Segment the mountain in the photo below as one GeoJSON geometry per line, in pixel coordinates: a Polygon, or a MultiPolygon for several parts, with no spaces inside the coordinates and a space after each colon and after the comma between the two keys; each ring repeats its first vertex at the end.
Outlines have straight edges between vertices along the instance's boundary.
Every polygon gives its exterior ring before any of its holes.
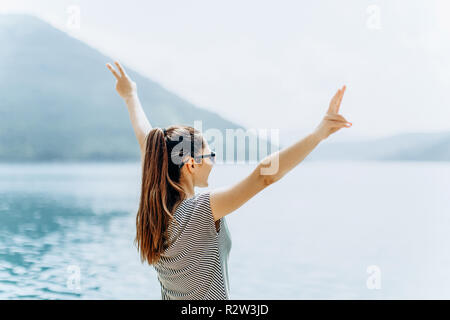
{"type": "Polygon", "coordinates": [[[383,138],[363,141],[341,142],[333,142],[325,140],[308,156],[307,161],[313,161],[318,160],[322,161],[331,160],[360,161],[370,160],[371,161],[450,161],[450,132],[440,132],[436,133],[405,133],[383,138]]]}
{"type": "MultiPolygon", "coordinates": [[[[114,61],[93,48],[57,29],[36,17],[27,15],[0,15],[0,116],[0,161],[7,162],[36,161],[58,161],[139,160],[139,149],[125,104],[115,90],[115,80],[104,64],[114,61]]],[[[202,131],[215,127],[223,132],[227,129],[245,128],[229,121],[210,111],[197,107],[158,84],[124,65],[131,78],[137,83],[139,95],[144,109],[153,127],[165,127],[172,124],[182,124],[194,126],[194,120],[202,120],[202,131]]]]}
{"type": "MultiPolygon", "coordinates": [[[[104,65],[114,60],[91,47],[33,16],[25,15],[0,15],[0,133],[0,162],[45,161],[90,161],[139,160],[139,150],[125,104],[115,91],[115,80],[104,65]]],[[[322,142],[304,161],[324,160],[423,161],[450,161],[450,132],[434,133],[407,133],[395,136],[364,141],[348,142],[333,141],[337,136],[322,142]]],[[[226,138],[225,129],[247,129],[207,110],[197,107],[125,65],[127,72],[138,85],[138,92],[146,114],[154,127],[165,127],[171,124],[194,125],[194,120],[202,120],[203,130],[218,128],[226,138]]],[[[289,139],[281,139],[280,147],[302,139],[302,134],[287,134],[289,139]]],[[[268,150],[276,150],[278,146],[269,145],[268,150]]],[[[242,145],[235,150],[243,152],[242,145]]]]}

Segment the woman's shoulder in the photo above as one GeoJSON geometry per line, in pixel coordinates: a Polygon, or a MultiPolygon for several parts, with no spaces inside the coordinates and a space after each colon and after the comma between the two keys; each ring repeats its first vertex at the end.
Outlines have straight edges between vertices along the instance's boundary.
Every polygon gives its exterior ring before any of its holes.
{"type": "Polygon", "coordinates": [[[208,205],[209,205],[210,197],[209,192],[211,191],[202,191],[204,192],[199,192],[197,193],[193,196],[189,198],[182,200],[179,204],[175,210],[175,214],[186,213],[186,211],[192,211],[196,208],[200,207],[202,208],[208,205]]]}
{"type": "Polygon", "coordinates": [[[189,198],[187,198],[181,201],[181,204],[195,204],[199,201],[203,201],[209,198],[210,191],[208,190],[209,191],[204,191],[195,193],[195,195],[189,198]]]}

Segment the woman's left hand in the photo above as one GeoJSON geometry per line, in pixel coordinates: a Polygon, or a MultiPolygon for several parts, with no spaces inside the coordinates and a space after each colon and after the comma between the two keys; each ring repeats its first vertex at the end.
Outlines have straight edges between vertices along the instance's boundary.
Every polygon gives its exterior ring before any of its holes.
{"type": "Polygon", "coordinates": [[[107,63],[106,65],[108,68],[113,74],[117,80],[116,86],[116,90],[123,99],[126,99],[132,96],[137,93],[137,86],[135,82],[131,80],[127,74],[125,72],[121,65],[116,61],[115,64],[119,70],[120,74],[117,73],[111,65],[111,64],[107,63]]]}

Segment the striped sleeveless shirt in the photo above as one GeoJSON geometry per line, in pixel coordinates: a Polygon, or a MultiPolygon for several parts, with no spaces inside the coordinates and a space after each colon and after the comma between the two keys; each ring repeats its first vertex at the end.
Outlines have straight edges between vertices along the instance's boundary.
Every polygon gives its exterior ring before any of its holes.
{"type": "Polygon", "coordinates": [[[173,242],[163,253],[159,261],[153,266],[157,272],[159,282],[161,286],[161,300],[229,300],[228,258],[232,243],[225,217],[220,218],[219,232],[217,232],[210,205],[210,190],[196,195],[191,198],[183,200],[173,214],[179,224],[171,221],[168,228],[169,242],[173,242]]]}

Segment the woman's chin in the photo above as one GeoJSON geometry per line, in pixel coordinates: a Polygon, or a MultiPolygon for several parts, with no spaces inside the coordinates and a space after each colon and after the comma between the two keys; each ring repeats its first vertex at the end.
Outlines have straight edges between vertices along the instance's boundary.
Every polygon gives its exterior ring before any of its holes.
{"type": "Polygon", "coordinates": [[[203,187],[208,187],[209,185],[209,183],[207,182],[205,183],[204,183],[199,187],[205,188],[203,187]]]}

